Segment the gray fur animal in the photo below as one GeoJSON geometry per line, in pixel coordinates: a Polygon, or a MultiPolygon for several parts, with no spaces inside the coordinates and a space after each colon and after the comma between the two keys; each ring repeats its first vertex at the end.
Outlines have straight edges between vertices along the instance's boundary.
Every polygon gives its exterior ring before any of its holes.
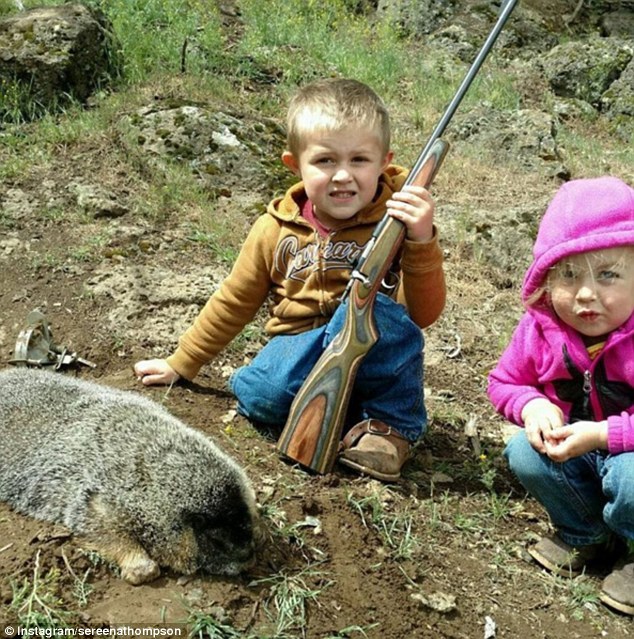
{"type": "Polygon", "coordinates": [[[255,496],[242,469],[202,434],[182,423],[158,404],[136,394],[42,370],[18,368],[0,371],[0,499],[21,513],[61,524],[85,536],[88,545],[119,565],[123,579],[136,585],[158,577],[161,565],[183,574],[202,572],[233,575],[248,567],[254,560],[255,496]]]}

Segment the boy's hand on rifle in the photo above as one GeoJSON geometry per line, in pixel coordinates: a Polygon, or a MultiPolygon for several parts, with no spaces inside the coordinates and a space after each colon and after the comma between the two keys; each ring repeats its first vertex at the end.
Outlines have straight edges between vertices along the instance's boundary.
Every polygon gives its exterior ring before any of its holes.
{"type": "Polygon", "coordinates": [[[435,204],[428,190],[422,187],[413,185],[406,185],[401,191],[394,193],[391,199],[387,201],[387,213],[405,224],[407,231],[407,239],[416,242],[427,242],[433,238],[433,220],[435,204]]]}
{"type": "Polygon", "coordinates": [[[138,380],[145,385],[170,385],[180,379],[180,375],[169,365],[165,359],[154,359],[150,360],[144,360],[136,363],[134,367],[134,372],[138,380]]]}

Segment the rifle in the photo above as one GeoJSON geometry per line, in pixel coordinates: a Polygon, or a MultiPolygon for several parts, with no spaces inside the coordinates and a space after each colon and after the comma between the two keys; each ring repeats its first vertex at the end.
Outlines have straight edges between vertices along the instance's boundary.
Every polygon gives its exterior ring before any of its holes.
{"type": "MultiPolygon", "coordinates": [[[[341,330],[324,351],[302,385],[292,404],[286,424],[277,443],[278,452],[284,457],[297,462],[306,468],[322,474],[330,472],[335,462],[356,373],[365,355],[378,339],[373,313],[374,301],[405,237],[405,224],[386,214],[378,224],[353,269],[342,300],[348,303],[344,325],[341,330]]],[[[429,188],[445,157],[449,145],[441,137],[511,13],[518,0],[506,0],[503,4],[498,19],[451,101],[408,175],[403,185],[418,185],[429,188]]]]}

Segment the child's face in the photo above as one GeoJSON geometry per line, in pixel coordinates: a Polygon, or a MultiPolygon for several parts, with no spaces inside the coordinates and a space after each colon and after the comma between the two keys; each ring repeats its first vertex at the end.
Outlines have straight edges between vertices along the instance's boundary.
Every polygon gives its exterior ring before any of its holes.
{"type": "Polygon", "coordinates": [[[626,322],[634,311],[634,249],[630,247],[621,247],[573,256],[558,265],[550,280],[550,295],[554,310],[561,319],[584,336],[592,338],[605,336],[626,322]]]}
{"type": "Polygon", "coordinates": [[[382,147],[378,133],[364,129],[348,129],[342,132],[320,131],[307,136],[303,148],[298,157],[286,151],[282,157],[285,164],[303,180],[307,195],[314,206],[314,213],[318,220],[328,228],[335,228],[342,222],[351,218],[371,202],[376,193],[379,177],[391,160],[393,155],[391,151],[386,153],[382,147]]]}

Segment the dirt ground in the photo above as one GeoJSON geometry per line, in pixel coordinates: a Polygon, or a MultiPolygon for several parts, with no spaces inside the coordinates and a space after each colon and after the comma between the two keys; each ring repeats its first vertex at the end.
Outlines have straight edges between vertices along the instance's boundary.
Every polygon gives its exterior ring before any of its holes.
{"type": "MultiPolygon", "coordinates": [[[[177,278],[209,267],[207,252],[194,242],[186,242],[187,220],[176,217],[161,224],[145,225],[135,246],[156,246],[153,251],[130,250],[117,260],[107,246],[86,260],[72,259],[82,241],[110,226],[111,245],[126,237],[125,225],[99,219],[79,225],[69,220],[46,220],[34,213],[15,215],[4,236],[0,288],[2,361],[6,364],[28,313],[36,307],[46,312],[56,342],[94,362],[97,368],[71,367],[58,373],[77,376],[152,396],[189,424],[201,429],[243,464],[254,484],[270,535],[259,551],[257,567],[239,578],[161,576],[156,582],[139,587],[129,586],[82,549],[82,541],[58,527],[26,518],[0,505],[0,620],[16,621],[16,588],[47,576],[70,625],[191,623],[196,614],[213,614],[244,636],[418,638],[475,637],[625,637],[632,633],[632,622],[603,608],[595,599],[601,574],[585,576],[571,582],[546,575],[528,561],[523,547],[548,529],[542,510],[515,485],[500,457],[503,429],[484,396],[485,376],[501,347],[500,328],[515,321],[520,311],[515,287],[509,287],[500,270],[474,258],[466,244],[447,240],[448,307],[442,320],[427,332],[427,395],[431,421],[428,433],[398,484],[388,487],[338,468],[329,476],[311,476],[279,460],[273,440],[233,413],[233,400],[224,387],[227,370],[241,363],[253,344],[232,351],[204,370],[194,383],[165,388],[141,389],[131,372],[134,362],[174,345],[179,329],[176,322],[161,324],[160,317],[171,313],[159,304],[141,305],[125,319],[117,315],[117,285],[95,294],[96,283],[119,272],[152,272],[163,267],[177,278]],[[276,607],[274,580],[282,575],[297,577],[318,595],[306,603],[305,621],[278,632],[282,613],[276,607]],[[151,323],[147,333],[135,327],[136,313],[151,323]],[[74,593],[79,580],[89,592],[81,601],[74,593]],[[484,635],[487,621],[494,624],[495,634],[484,635]]],[[[99,147],[82,149],[81,157],[59,154],[53,166],[41,167],[11,186],[35,197],[47,179],[58,184],[72,177],[102,171],[99,147]]],[[[443,202],[452,209],[448,178],[438,184],[439,226],[444,226],[443,202]]],[[[556,185],[537,180],[524,198],[544,199],[556,185]]],[[[485,187],[482,197],[495,200],[494,192],[485,187]]]]}
{"type": "Polygon", "coordinates": [[[15,623],[30,592],[49,602],[64,624],[90,626],[179,624],[192,630],[197,619],[211,637],[368,637],[373,639],[440,638],[621,638],[634,634],[632,621],[601,606],[596,597],[603,572],[590,573],[571,581],[547,575],[532,564],[524,547],[549,530],[544,512],[512,479],[501,456],[506,427],[494,414],[485,396],[486,377],[520,313],[518,286],[529,258],[530,237],[497,227],[495,215],[484,226],[457,220],[456,212],[466,204],[482,215],[512,207],[535,221],[558,184],[539,175],[510,175],[507,167],[470,166],[472,183],[451,183],[463,168],[458,152],[448,160],[435,188],[438,224],[444,239],[449,297],[443,318],[426,332],[426,396],[431,425],[399,482],[389,487],[339,468],[327,476],[310,475],[278,459],[272,437],[235,415],[233,398],[225,389],[227,374],[252,354],[262,339],[257,332],[207,366],[194,382],[166,388],[142,388],[131,373],[137,360],[167,353],[228,267],[220,261],[210,262],[209,248],[191,239],[192,215],[175,210],[171,216],[150,220],[135,217],[133,209],[117,220],[46,214],[48,199],[62,205],[71,181],[103,181],[120,193],[139,187],[143,170],[134,178],[126,166],[116,167],[100,138],[58,148],[46,162],[36,162],[1,188],[0,269],[0,358],[5,368],[28,313],[37,307],[47,315],[56,342],[96,364],[96,368],[69,366],[59,372],[151,396],[187,423],[203,431],[244,466],[255,488],[267,536],[258,549],[258,562],[250,572],[235,578],[165,574],[150,584],[134,587],[122,581],[112,569],[82,547],[82,539],[55,525],[26,518],[0,503],[0,623],[15,623]],[[483,260],[477,248],[495,247],[505,258],[483,260]],[[284,602],[297,601],[288,620],[284,602]]]}

